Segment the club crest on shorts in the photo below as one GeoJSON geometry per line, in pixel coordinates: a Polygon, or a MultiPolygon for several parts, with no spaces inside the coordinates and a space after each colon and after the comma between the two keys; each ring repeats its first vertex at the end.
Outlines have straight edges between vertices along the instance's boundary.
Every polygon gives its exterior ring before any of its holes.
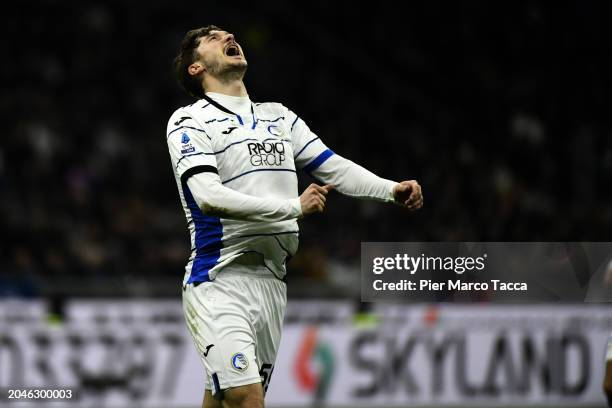
{"type": "Polygon", "coordinates": [[[239,371],[244,371],[248,368],[249,364],[248,360],[244,354],[242,353],[236,353],[232,356],[231,361],[231,363],[234,368],[239,371]]]}

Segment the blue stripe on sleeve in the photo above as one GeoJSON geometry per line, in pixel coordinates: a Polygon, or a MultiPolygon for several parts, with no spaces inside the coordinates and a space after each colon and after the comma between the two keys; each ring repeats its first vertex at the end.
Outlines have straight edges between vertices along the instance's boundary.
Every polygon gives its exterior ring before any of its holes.
{"type": "Polygon", "coordinates": [[[334,155],[334,152],[329,149],[326,150],[320,154],[312,161],[306,166],[303,169],[305,172],[310,173],[315,170],[319,167],[328,159],[333,155],[334,155]]]}

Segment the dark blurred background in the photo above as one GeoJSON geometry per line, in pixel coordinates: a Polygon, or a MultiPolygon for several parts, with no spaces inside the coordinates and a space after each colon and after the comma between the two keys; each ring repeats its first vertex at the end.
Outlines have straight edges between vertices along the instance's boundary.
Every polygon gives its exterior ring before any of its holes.
{"type": "MultiPolygon", "coordinates": [[[[611,3],[583,2],[426,2],[361,4],[354,2],[159,2],[38,1],[19,6],[14,3],[3,6],[0,104],[4,126],[0,147],[0,296],[50,296],[60,300],[66,296],[178,296],[189,248],[186,224],[179,200],[164,136],[168,117],[178,107],[192,102],[175,81],[170,63],[186,30],[213,23],[236,34],[250,64],[245,83],[253,101],[279,101],[299,114],[331,149],[388,179],[418,179],[424,190],[425,208],[414,215],[389,205],[351,200],[334,193],[325,214],[301,222],[301,251],[290,264],[289,291],[293,297],[358,296],[360,241],[586,241],[609,240],[612,217],[610,202],[612,175],[612,141],[609,114],[611,3]]],[[[302,185],[312,182],[303,174],[302,185]]]]}

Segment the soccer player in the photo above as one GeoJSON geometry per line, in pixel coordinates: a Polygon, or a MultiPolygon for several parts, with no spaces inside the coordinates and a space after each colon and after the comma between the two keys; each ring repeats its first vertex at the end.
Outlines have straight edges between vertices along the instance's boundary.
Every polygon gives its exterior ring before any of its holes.
{"type": "Polygon", "coordinates": [[[327,194],[332,188],[343,194],[358,198],[394,202],[411,210],[418,210],[423,204],[420,185],[414,180],[398,182],[383,179],[330,150],[295,113],[279,103],[252,103],[242,80],[248,66],[243,51],[233,35],[213,25],[189,31],[184,38],[174,64],[179,83],[197,101],[191,105],[177,109],[168,122],[167,141],[181,202],[186,215],[191,238],[191,256],[187,264],[183,284],[183,302],[186,321],[206,371],[204,407],[263,407],[264,394],[271,377],[280,340],[286,301],[286,261],[296,253],[298,245],[298,219],[324,210],[327,194]],[[297,172],[300,168],[326,185],[312,184],[298,196],[297,172]]]}

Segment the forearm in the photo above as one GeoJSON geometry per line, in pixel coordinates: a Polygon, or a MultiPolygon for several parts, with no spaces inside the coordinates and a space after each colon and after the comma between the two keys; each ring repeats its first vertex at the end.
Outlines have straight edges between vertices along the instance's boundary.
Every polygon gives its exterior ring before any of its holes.
{"type": "Polygon", "coordinates": [[[252,196],[235,191],[222,185],[217,175],[210,173],[201,173],[189,178],[187,184],[197,205],[205,214],[225,218],[249,221],[259,221],[268,222],[281,221],[300,217],[302,212],[299,198],[290,199],[265,198],[252,196]]]}
{"type": "Polygon", "coordinates": [[[334,154],[319,167],[313,171],[313,175],[325,183],[333,185],[335,190],[345,195],[358,198],[371,199],[388,202],[393,202],[393,188],[398,183],[377,176],[366,169],[336,154],[334,154]]]}

